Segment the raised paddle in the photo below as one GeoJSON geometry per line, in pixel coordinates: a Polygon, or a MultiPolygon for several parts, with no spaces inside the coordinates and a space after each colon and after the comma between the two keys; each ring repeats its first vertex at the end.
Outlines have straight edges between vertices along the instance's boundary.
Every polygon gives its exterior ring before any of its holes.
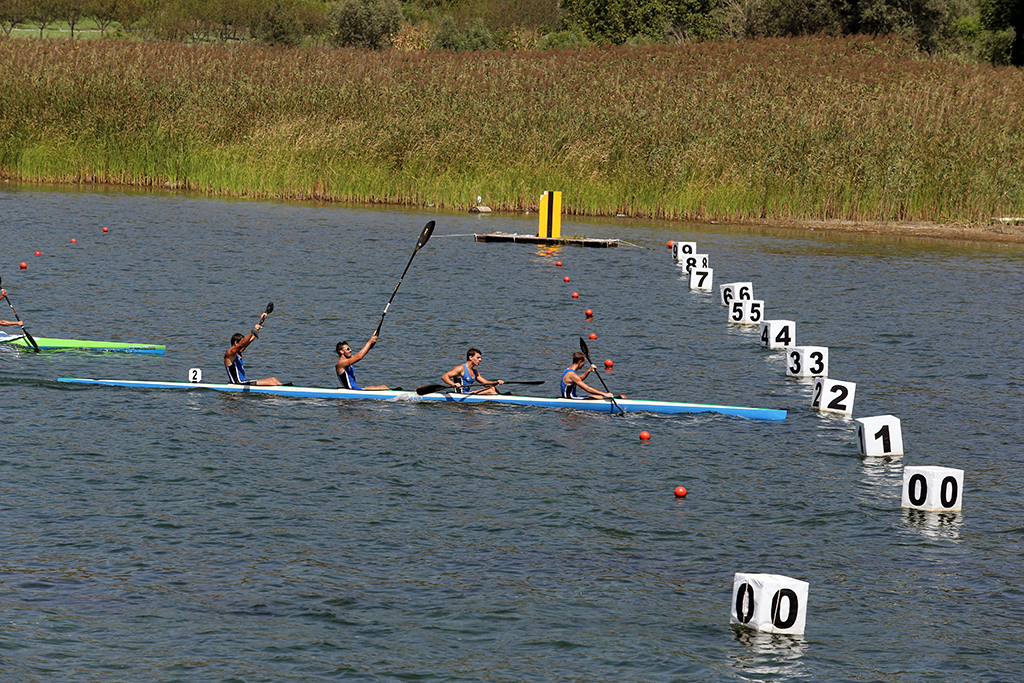
{"type": "MultiPolygon", "coordinates": [[[[415,391],[419,396],[444,390],[458,389],[460,385],[452,386],[444,384],[432,384],[418,387],[415,391]]],[[[504,381],[503,385],[511,384],[532,385],[539,385],[546,382],[542,380],[540,381],[504,381]]],[[[496,386],[498,382],[484,382],[483,385],[488,386],[496,386]]]]}
{"type": "MultiPolygon", "coordinates": [[[[424,227],[418,239],[413,252],[382,314],[381,318],[375,331],[373,336],[379,336],[384,320],[402,282],[417,252],[426,244],[433,232],[435,225],[435,221],[429,221],[424,227]]],[[[371,350],[375,343],[370,346],[371,350]]]]}
{"type": "MultiPolygon", "coordinates": [[[[33,350],[38,353],[41,349],[36,341],[26,328],[25,328],[23,323],[21,328],[24,335],[33,350]]],[[[23,322],[18,315],[8,297],[5,294],[4,299],[6,299],[9,306],[16,319],[20,322],[23,322]]],[[[2,289],[2,279],[0,279],[0,289],[2,289]]]]}
{"type": "MultiPolygon", "coordinates": [[[[580,347],[589,365],[594,365],[591,360],[588,347],[583,338],[580,338],[580,347]]],[[[610,400],[615,407],[623,414],[626,412],[617,403],[613,395],[610,400]]],[[[608,387],[598,371],[597,375],[606,392],[611,393],[608,387]]]]}
{"type": "MultiPolygon", "coordinates": [[[[274,309],[274,302],[269,302],[265,310],[261,315],[257,325],[262,326],[270,313],[272,313],[274,309]]],[[[256,334],[255,327],[254,325],[253,332],[253,336],[258,338],[258,334],[256,334]]]]}

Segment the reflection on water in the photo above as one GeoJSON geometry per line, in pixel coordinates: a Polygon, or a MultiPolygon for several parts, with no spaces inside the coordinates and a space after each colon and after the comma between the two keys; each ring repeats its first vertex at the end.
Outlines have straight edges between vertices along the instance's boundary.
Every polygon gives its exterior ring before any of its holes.
{"type": "Polygon", "coordinates": [[[905,509],[906,517],[909,527],[916,529],[923,535],[933,540],[950,540],[959,541],[962,522],[960,512],[937,512],[912,509],[905,509]]]}
{"type": "Polygon", "coordinates": [[[734,625],[733,634],[736,641],[745,646],[745,650],[736,652],[733,656],[734,665],[743,680],[762,680],[767,677],[774,681],[788,680],[794,678],[804,678],[809,674],[802,658],[809,648],[806,640],[801,636],[770,634],[734,625]]]}
{"type": "Polygon", "coordinates": [[[902,456],[865,456],[862,460],[863,480],[865,484],[875,487],[895,488],[898,494],[902,485],[903,467],[902,456]]]}

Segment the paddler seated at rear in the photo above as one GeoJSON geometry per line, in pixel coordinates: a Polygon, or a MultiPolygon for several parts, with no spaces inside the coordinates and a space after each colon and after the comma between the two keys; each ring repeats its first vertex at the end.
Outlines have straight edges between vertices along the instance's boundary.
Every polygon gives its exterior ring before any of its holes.
{"type": "Polygon", "coordinates": [[[498,394],[496,386],[505,383],[501,380],[493,381],[486,380],[476,369],[482,361],[482,354],[477,348],[469,348],[466,355],[466,363],[456,366],[440,378],[446,385],[457,388],[457,393],[466,394],[498,394]],[[470,387],[476,382],[482,383],[483,387],[473,392],[470,387]]]}
{"type": "Polygon", "coordinates": [[[353,354],[352,349],[347,341],[341,341],[336,346],[336,352],[339,357],[335,367],[339,382],[342,388],[354,390],[377,391],[389,390],[386,385],[361,387],[357,385],[353,366],[366,355],[379,338],[374,333],[358,353],[353,354]]]}
{"type": "Polygon", "coordinates": [[[564,370],[561,380],[561,397],[571,399],[594,399],[613,398],[613,394],[597,390],[587,385],[584,380],[591,372],[597,370],[596,365],[591,365],[581,376],[579,372],[586,363],[586,356],[581,352],[575,352],[572,357],[572,364],[564,370]],[[577,395],[577,388],[587,392],[587,396],[577,395]]]}
{"type": "Polygon", "coordinates": [[[258,338],[258,333],[262,326],[257,323],[249,334],[236,333],[230,338],[231,345],[224,355],[224,364],[231,384],[245,384],[263,386],[281,386],[282,382],[273,377],[256,380],[246,380],[242,355],[250,343],[258,338]]]}

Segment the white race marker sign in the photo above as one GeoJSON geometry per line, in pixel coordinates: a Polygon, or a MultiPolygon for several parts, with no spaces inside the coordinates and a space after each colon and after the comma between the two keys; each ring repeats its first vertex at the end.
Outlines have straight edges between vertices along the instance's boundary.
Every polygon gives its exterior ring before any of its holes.
{"type": "Polygon", "coordinates": [[[742,300],[748,300],[753,298],[752,282],[738,282],[734,283],[724,284],[720,286],[721,298],[721,304],[728,307],[732,301],[737,299],[742,300]]]}
{"type": "Polygon", "coordinates": [[[710,268],[694,268],[689,270],[689,287],[691,290],[712,291],[713,274],[714,270],[710,268]]]}
{"type": "Polygon", "coordinates": [[[860,454],[864,456],[895,456],[904,454],[900,419],[892,415],[883,415],[854,419],[858,426],[858,446],[860,454]]]}
{"type": "Polygon", "coordinates": [[[909,466],[904,468],[902,502],[902,507],[930,511],[948,512],[961,510],[961,504],[964,470],[937,466],[909,466]]]}
{"type": "Polygon", "coordinates": [[[683,261],[687,255],[691,255],[695,253],[697,247],[696,242],[686,242],[674,241],[672,248],[673,259],[678,262],[683,261]]]}
{"type": "Polygon", "coordinates": [[[787,375],[795,377],[828,376],[828,347],[808,346],[796,346],[790,348],[787,353],[787,375]]]}
{"type": "Polygon", "coordinates": [[[730,303],[729,316],[729,322],[733,323],[749,325],[755,325],[760,323],[764,316],[764,302],[760,300],[740,299],[735,299],[730,303]]]}
{"type": "Polygon", "coordinates": [[[856,387],[856,383],[848,382],[843,382],[825,377],[815,380],[812,401],[812,407],[820,411],[847,414],[852,414],[856,387]]]}
{"type": "Polygon", "coordinates": [[[202,383],[202,370],[199,368],[190,368],[188,372],[188,381],[192,383],[202,383]]]}
{"type": "Polygon", "coordinates": [[[770,633],[785,634],[803,634],[805,628],[807,599],[809,587],[807,582],[780,575],[745,573],[736,573],[734,577],[731,622],[770,633]]]}
{"type": "Polygon", "coordinates": [[[796,325],[794,321],[784,320],[765,320],[761,322],[760,333],[760,337],[761,345],[767,348],[773,349],[793,347],[796,343],[796,325]]]}

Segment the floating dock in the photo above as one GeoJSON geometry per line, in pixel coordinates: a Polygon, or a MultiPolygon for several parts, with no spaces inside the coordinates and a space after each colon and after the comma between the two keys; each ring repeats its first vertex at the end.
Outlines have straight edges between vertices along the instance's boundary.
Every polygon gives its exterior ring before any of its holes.
{"type": "Polygon", "coordinates": [[[482,242],[505,242],[550,245],[568,245],[595,248],[603,248],[618,247],[619,243],[618,239],[607,240],[583,238],[582,239],[541,237],[532,235],[524,235],[496,232],[482,234],[475,234],[475,241],[482,242]]]}

